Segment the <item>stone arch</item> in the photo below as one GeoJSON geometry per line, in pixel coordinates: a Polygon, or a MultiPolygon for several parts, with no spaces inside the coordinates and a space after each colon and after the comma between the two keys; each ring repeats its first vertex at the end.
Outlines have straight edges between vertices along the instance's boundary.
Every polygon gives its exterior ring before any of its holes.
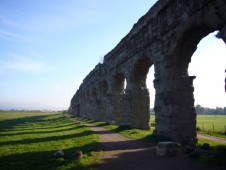
{"type": "Polygon", "coordinates": [[[99,120],[103,121],[107,121],[107,116],[106,118],[107,112],[107,105],[108,101],[109,87],[108,83],[106,79],[105,79],[101,81],[99,87],[100,85],[100,95],[99,110],[100,117],[99,120]]]}
{"type": "Polygon", "coordinates": [[[143,129],[150,129],[149,123],[150,121],[150,101],[148,87],[147,89],[146,82],[147,76],[150,66],[151,68],[152,63],[150,59],[146,57],[142,57],[137,60],[136,59],[134,66],[133,64],[132,70],[129,77],[130,77],[128,83],[127,88],[128,86],[127,93],[127,97],[130,101],[130,117],[131,126],[136,128],[143,129]]]}
{"type": "Polygon", "coordinates": [[[96,99],[97,95],[97,90],[94,86],[91,91],[91,95],[94,100],[96,99]]]}
{"type": "Polygon", "coordinates": [[[113,76],[112,85],[112,93],[117,94],[124,94],[125,92],[125,86],[126,78],[124,74],[122,73],[118,73],[113,76]]]}
{"type": "Polygon", "coordinates": [[[90,101],[88,103],[88,107],[89,109],[87,113],[88,114],[90,119],[98,120],[98,104],[97,100],[98,96],[98,91],[96,87],[97,86],[91,86],[89,92],[90,97],[90,101]]]}
{"type": "Polygon", "coordinates": [[[101,95],[103,96],[107,96],[107,95],[109,92],[109,86],[107,80],[103,80],[101,83],[101,95]]]}
{"type": "MultiPolygon", "coordinates": [[[[193,53],[195,52],[200,41],[210,33],[218,30],[218,28],[212,26],[207,23],[203,22],[202,24],[198,23],[192,23],[191,26],[186,28],[181,34],[176,41],[173,48],[166,54],[165,64],[163,68],[161,65],[161,72],[157,75],[157,79],[155,81],[155,87],[157,92],[156,97],[157,101],[155,103],[156,127],[154,133],[160,135],[164,136],[168,136],[175,140],[185,144],[193,144],[197,142],[196,125],[196,113],[194,105],[194,98],[193,94],[194,90],[193,83],[195,76],[188,76],[188,69],[193,53]]],[[[156,66],[159,68],[159,65],[156,66]]]]}
{"type": "Polygon", "coordinates": [[[132,80],[134,83],[140,85],[138,86],[144,88],[148,87],[146,85],[146,80],[149,69],[151,67],[152,63],[149,58],[145,57],[140,59],[135,63],[135,64],[133,68],[132,75],[133,76],[132,80]]]}
{"type": "MultiPolygon", "coordinates": [[[[149,111],[148,92],[146,87],[145,78],[148,66],[154,63],[155,75],[154,85],[155,89],[155,105],[156,123],[155,134],[169,137],[178,142],[194,144],[196,139],[194,102],[193,91],[193,79],[196,77],[189,77],[187,71],[191,57],[198,43],[205,35],[219,29],[218,37],[223,39],[226,43],[226,19],[225,11],[226,5],[225,0],[204,0],[200,1],[194,0],[159,0],[133,27],[129,33],[119,42],[117,46],[105,55],[103,64],[98,64],[86,77],[79,88],[78,97],[81,104],[81,109],[85,114],[90,115],[93,108],[99,105],[92,100],[86,102],[82,95],[85,89],[89,89],[100,83],[103,78],[108,78],[109,92],[107,96],[107,122],[111,123],[122,124],[126,122],[130,125],[142,129],[149,129],[148,121],[149,111]],[[129,117],[129,121],[124,121],[123,116],[126,109],[128,114],[124,117],[129,117]],[[127,79],[126,93],[124,85],[127,79]],[[148,60],[149,56],[153,60],[148,60]],[[148,53],[148,56],[143,55],[148,53]]],[[[90,99],[92,94],[90,90],[90,99]]]]}
{"type": "Polygon", "coordinates": [[[175,62],[176,66],[174,69],[178,69],[174,72],[169,72],[172,73],[176,74],[179,76],[188,76],[188,71],[189,63],[191,62],[191,58],[194,52],[195,52],[200,41],[210,33],[215,31],[214,29],[206,25],[202,26],[200,26],[192,27],[184,33],[182,38],[178,40],[177,41],[177,45],[175,48],[173,58],[174,59],[170,62],[175,62]]]}
{"type": "Polygon", "coordinates": [[[125,124],[125,115],[124,117],[125,111],[124,107],[125,101],[125,87],[126,77],[124,73],[122,72],[118,72],[114,74],[113,73],[111,80],[110,88],[109,91],[108,104],[107,119],[109,123],[123,125],[125,124]]]}
{"type": "Polygon", "coordinates": [[[90,99],[89,91],[86,90],[84,93],[85,93],[85,100],[89,101],[90,99]]]}
{"type": "MultiPolygon", "coordinates": [[[[198,45],[198,47],[194,54],[192,55],[192,59],[189,65],[188,71],[189,75],[194,75],[198,77],[194,80],[194,89],[195,107],[196,109],[197,104],[199,105],[203,105],[211,107],[213,107],[213,105],[218,105],[219,107],[223,105],[221,102],[225,101],[226,99],[225,93],[222,93],[222,80],[223,75],[225,67],[226,59],[225,55],[226,53],[225,42],[220,39],[216,38],[217,33],[219,32],[215,31],[202,39],[198,45]],[[214,98],[218,96],[217,98],[222,100],[215,100],[213,101],[208,99],[214,98]],[[213,84],[215,84],[217,88],[213,88],[213,84]]],[[[198,110],[196,110],[197,114],[200,113],[198,110]]]]}

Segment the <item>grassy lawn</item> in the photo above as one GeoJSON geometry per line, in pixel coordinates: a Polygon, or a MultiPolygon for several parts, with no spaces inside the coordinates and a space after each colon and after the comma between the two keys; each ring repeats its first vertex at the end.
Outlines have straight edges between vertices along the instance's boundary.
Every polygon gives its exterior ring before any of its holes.
{"type": "Polygon", "coordinates": [[[197,128],[199,133],[203,133],[212,135],[226,138],[226,115],[198,115],[197,118],[197,128]]]}
{"type": "Polygon", "coordinates": [[[108,130],[115,131],[113,132],[119,133],[129,138],[136,139],[142,139],[148,142],[155,142],[164,141],[168,141],[171,139],[164,137],[156,136],[152,135],[154,129],[153,127],[149,130],[143,130],[127,127],[129,126],[121,126],[105,123],[107,122],[100,122],[86,119],[82,118],[75,118],[80,121],[92,123],[98,126],[100,126],[108,130]]]}
{"type": "Polygon", "coordinates": [[[0,169],[4,170],[27,169],[46,169],[50,170],[61,169],[92,169],[92,166],[96,164],[100,159],[100,155],[98,151],[99,143],[99,137],[88,128],[75,123],[73,120],[65,116],[65,114],[61,113],[25,112],[0,112],[0,169]],[[84,155],[80,161],[77,161],[70,159],[72,153],[80,149],[84,155]],[[68,159],[56,159],[52,157],[53,153],[59,150],[63,150],[68,159]]]}
{"type": "MultiPolygon", "coordinates": [[[[207,134],[214,136],[225,138],[226,138],[226,115],[199,115],[201,114],[197,115],[197,129],[198,133],[207,134]]],[[[155,115],[151,115],[150,120],[152,126],[155,125],[155,115]]]]}

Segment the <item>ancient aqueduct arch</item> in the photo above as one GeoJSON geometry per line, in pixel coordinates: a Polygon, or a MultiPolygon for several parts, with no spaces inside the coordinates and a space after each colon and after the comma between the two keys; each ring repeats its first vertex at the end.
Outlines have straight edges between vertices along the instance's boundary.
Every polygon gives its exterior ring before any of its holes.
{"type": "Polygon", "coordinates": [[[156,4],[134,25],[132,29],[120,42],[117,46],[104,57],[104,62],[96,66],[83,81],[76,93],[72,98],[69,110],[70,113],[81,117],[113,123],[120,125],[128,125],[132,127],[143,129],[149,129],[149,92],[146,86],[146,77],[150,67],[154,67],[155,72],[154,87],[156,92],[155,97],[155,105],[154,109],[156,116],[156,123],[155,134],[169,137],[179,142],[194,143],[196,140],[196,112],[194,107],[193,86],[193,82],[194,76],[189,76],[187,71],[192,55],[195,51],[200,40],[213,31],[219,31],[218,36],[226,42],[226,0],[158,0],[156,4]]]}

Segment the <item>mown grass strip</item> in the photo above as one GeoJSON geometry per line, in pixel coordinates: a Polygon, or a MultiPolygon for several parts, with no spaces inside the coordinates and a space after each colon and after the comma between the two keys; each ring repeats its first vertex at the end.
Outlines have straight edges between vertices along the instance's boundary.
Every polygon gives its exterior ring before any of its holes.
{"type": "Polygon", "coordinates": [[[78,124],[68,118],[62,113],[49,113],[35,112],[31,113],[15,112],[1,112],[0,117],[0,169],[8,170],[27,169],[49,169],[47,170],[56,169],[90,169],[101,159],[98,151],[99,145],[99,136],[86,127],[78,124]],[[70,159],[72,153],[77,150],[81,150],[85,156],[79,161],[75,161],[70,159]],[[63,150],[67,158],[56,159],[51,156],[57,150],[63,150]]]}

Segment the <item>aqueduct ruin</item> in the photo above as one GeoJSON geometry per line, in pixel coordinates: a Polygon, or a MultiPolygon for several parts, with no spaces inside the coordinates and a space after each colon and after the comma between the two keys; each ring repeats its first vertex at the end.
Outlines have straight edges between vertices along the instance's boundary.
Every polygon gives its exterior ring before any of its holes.
{"type": "Polygon", "coordinates": [[[213,31],[219,31],[218,36],[226,43],[226,0],[158,0],[156,4],[136,23],[128,34],[121,40],[117,46],[104,57],[104,61],[96,66],[83,81],[76,93],[72,98],[69,112],[77,116],[122,125],[127,125],[141,129],[149,129],[149,120],[150,116],[149,112],[150,106],[149,92],[146,86],[146,78],[150,67],[154,67],[155,75],[154,83],[155,93],[155,105],[154,109],[156,117],[156,123],[155,134],[169,137],[181,143],[196,143],[196,112],[194,106],[194,100],[193,93],[194,89],[193,84],[194,76],[189,76],[187,71],[192,55],[195,51],[200,40],[213,31]]]}

